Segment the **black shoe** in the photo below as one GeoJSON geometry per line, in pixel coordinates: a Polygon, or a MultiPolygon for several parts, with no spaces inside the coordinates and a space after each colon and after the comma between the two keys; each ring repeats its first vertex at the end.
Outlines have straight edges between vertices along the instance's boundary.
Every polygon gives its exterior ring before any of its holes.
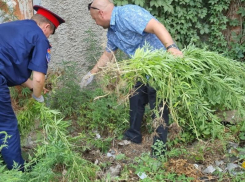
{"type": "Polygon", "coordinates": [[[137,141],[133,139],[132,139],[129,137],[125,135],[124,135],[122,139],[123,140],[127,140],[133,142],[131,143],[140,144],[141,142],[142,141],[137,141]]]}

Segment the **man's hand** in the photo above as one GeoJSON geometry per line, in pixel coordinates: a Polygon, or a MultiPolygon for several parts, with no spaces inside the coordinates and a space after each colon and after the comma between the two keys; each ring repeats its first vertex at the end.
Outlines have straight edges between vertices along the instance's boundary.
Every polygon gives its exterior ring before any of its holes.
{"type": "Polygon", "coordinates": [[[182,51],[178,50],[180,49],[175,48],[171,48],[167,50],[167,51],[176,56],[183,57],[183,55],[182,51]]]}
{"type": "Polygon", "coordinates": [[[42,103],[43,101],[44,103],[44,97],[41,95],[39,98],[37,97],[33,94],[32,93],[32,97],[37,101],[42,103]]]}
{"type": "Polygon", "coordinates": [[[94,77],[94,76],[95,75],[91,74],[90,70],[82,79],[81,83],[80,81],[80,86],[81,88],[85,87],[92,82],[92,81],[94,77]]]}
{"type": "Polygon", "coordinates": [[[43,93],[45,94],[49,92],[49,90],[44,87],[43,88],[43,93]]]}

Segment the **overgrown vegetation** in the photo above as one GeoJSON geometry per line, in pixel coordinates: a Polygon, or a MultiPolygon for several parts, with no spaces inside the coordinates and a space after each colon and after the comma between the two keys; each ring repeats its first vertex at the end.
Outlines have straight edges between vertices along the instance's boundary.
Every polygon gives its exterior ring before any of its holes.
{"type": "Polygon", "coordinates": [[[46,107],[44,104],[40,104],[32,99],[25,105],[25,110],[20,112],[18,115],[18,120],[22,136],[26,137],[25,133],[30,133],[30,131],[35,129],[35,132],[37,132],[42,136],[36,141],[36,147],[33,156],[29,156],[26,160],[30,162],[25,166],[27,171],[33,164],[37,163],[31,172],[27,173],[17,172],[17,170],[13,170],[13,174],[6,170],[4,166],[1,167],[1,181],[60,181],[61,179],[66,177],[70,181],[89,181],[95,177],[95,172],[97,169],[97,167],[80,157],[79,153],[74,150],[78,146],[74,146],[70,141],[79,140],[80,136],[73,137],[68,137],[68,128],[72,122],[66,121],[61,118],[59,112],[46,107]],[[41,124],[36,128],[31,128],[28,126],[35,126],[38,120],[41,124]],[[18,174],[19,178],[14,174],[18,174]],[[62,172],[63,176],[59,174],[62,172]]]}
{"type": "Polygon", "coordinates": [[[85,32],[85,38],[83,40],[86,46],[86,58],[85,56],[86,61],[89,65],[88,70],[92,69],[92,66],[94,66],[99,58],[99,57],[102,53],[102,49],[100,45],[98,43],[98,39],[97,41],[98,36],[96,36],[95,32],[94,32],[90,29],[86,31],[85,32]]]}
{"type": "Polygon", "coordinates": [[[67,62],[63,62],[60,67],[62,66],[62,71],[60,72],[64,73],[57,78],[54,77],[53,79],[57,79],[57,83],[53,83],[52,86],[52,94],[49,94],[50,98],[48,100],[49,103],[51,108],[54,108],[59,110],[65,116],[63,117],[75,116],[79,113],[80,109],[81,106],[84,100],[84,97],[80,91],[80,86],[76,83],[78,83],[77,76],[73,71],[75,70],[76,66],[75,64],[67,62]],[[55,84],[59,83],[59,85],[55,84]]]}
{"type": "MultiPolygon", "coordinates": [[[[172,122],[177,122],[182,129],[177,138],[168,141],[166,154],[162,157],[160,153],[165,147],[160,143],[154,146],[159,152],[158,160],[151,157],[149,153],[143,153],[135,159],[129,159],[122,154],[117,155],[116,159],[119,163],[128,160],[133,160],[132,164],[124,166],[119,176],[113,179],[110,175],[100,176],[103,170],[107,170],[111,165],[110,161],[96,165],[85,159],[86,153],[90,151],[99,151],[102,155],[109,151],[111,145],[123,132],[128,125],[128,106],[121,103],[126,99],[121,95],[107,94],[95,85],[83,90],[76,89],[78,85],[76,80],[66,79],[72,72],[72,66],[65,65],[65,71],[57,78],[51,76],[47,78],[47,83],[54,83],[49,96],[45,95],[46,105],[56,101],[72,90],[77,90],[73,97],[69,97],[69,102],[78,105],[66,113],[63,105],[67,100],[60,99],[59,104],[50,104],[51,108],[37,102],[27,96],[14,97],[19,100],[25,100],[24,105],[17,113],[22,140],[31,135],[34,142],[33,148],[30,149],[25,159],[29,162],[26,167],[36,164],[29,173],[22,173],[16,170],[8,171],[4,165],[0,166],[1,180],[6,181],[114,181],[129,180],[133,175],[148,176],[143,181],[173,181],[177,180],[190,181],[198,179],[198,174],[188,161],[203,163],[207,163],[208,154],[217,155],[225,155],[228,141],[243,142],[245,133],[243,121],[227,127],[223,126],[215,114],[216,109],[237,109],[243,117],[243,82],[244,76],[242,63],[234,62],[215,53],[202,51],[194,47],[184,50],[185,58],[174,58],[168,54],[138,50],[132,62],[125,60],[117,64],[115,71],[110,70],[110,74],[115,73],[118,77],[118,67],[121,75],[120,79],[110,75],[108,80],[116,86],[106,83],[107,89],[115,88],[125,97],[136,78],[144,82],[148,82],[159,90],[158,99],[168,98],[168,105],[172,110],[172,122]],[[196,137],[202,140],[214,138],[207,143],[201,143],[190,151],[185,145],[194,141],[196,137]],[[153,62],[159,62],[159,58],[164,66],[157,67],[153,62]],[[115,85],[119,81],[125,81],[129,84],[123,84],[115,85]],[[182,172],[177,170],[176,165],[182,166],[182,172]],[[151,75],[150,80],[146,79],[145,75],[151,75]],[[232,70],[225,76],[224,71],[232,70]],[[77,104],[77,98],[81,100],[77,104]],[[200,104],[199,98],[204,104],[200,104]],[[199,60],[195,61],[197,56],[199,60]],[[185,166],[189,166],[186,170],[185,166]]],[[[220,179],[231,179],[234,177],[221,173],[217,173],[220,179]]],[[[243,174],[237,174],[234,181],[244,180],[243,174]]],[[[241,162],[245,159],[242,153],[237,158],[241,162]]],[[[243,151],[242,147],[236,150],[243,151]]],[[[111,69],[112,64],[106,69],[111,69]]],[[[151,130],[143,130],[147,133],[151,130]]]]}
{"type": "Polygon", "coordinates": [[[162,0],[113,0],[118,5],[133,4],[140,5],[148,10],[164,24],[181,49],[184,48],[192,42],[193,43],[198,46],[208,45],[209,49],[210,50],[225,54],[225,55],[237,60],[243,61],[245,54],[245,22],[244,24],[245,16],[245,0],[170,0],[166,1],[162,0]]]}
{"type": "MultiPolygon", "coordinates": [[[[157,51],[151,51],[146,48],[138,49],[132,59],[110,64],[102,70],[100,77],[102,82],[101,87],[105,86],[104,90],[118,93],[118,98],[126,98],[134,93],[132,91],[134,84],[138,81],[150,85],[157,90],[158,103],[164,102],[166,104],[162,107],[169,107],[171,115],[172,121],[177,123],[177,125],[182,127],[184,132],[188,131],[189,136],[185,136],[184,142],[192,141],[194,134],[197,139],[202,138],[222,138],[225,133],[224,127],[221,123],[221,119],[217,118],[216,111],[237,110],[234,118],[244,118],[245,110],[244,111],[245,99],[244,95],[245,87],[244,81],[245,77],[245,68],[243,63],[237,62],[230,59],[226,58],[219,54],[199,49],[190,45],[187,49],[183,50],[184,54],[183,58],[174,56],[161,50],[157,51]],[[150,78],[146,78],[147,74],[150,78]]],[[[240,127],[240,136],[245,136],[245,125],[243,122],[240,127]]],[[[159,110],[155,113],[159,116],[159,110]]]]}
{"type": "MultiPolygon", "coordinates": [[[[201,172],[196,170],[193,164],[208,164],[217,159],[215,155],[234,157],[239,165],[245,160],[244,149],[240,146],[232,153],[227,153],[229,142],[244,143],[245,139],[245,124],[243,120],[225,125],[215,112],[233,109],[238,110],[236,120],[244,117],[244,65],[209,51],[204,52],[196,47],[192,47],[185,50],[186,58],[174,58],[170,55],[159,52],[150,53],[139,50],[133,59],[128,61],[124,54],[119,51],[117,55],[117,60],[126,60],[117,64],[111,73],[116,75],[104,77],[107,83],[97,85],[96,83],[88,88],[81,90],[74,72],[76,65],[64,62],[59,73],[49,74],[46,81],[50,91],[45,97],[45,104],[36,103],[30,96],[29,89],[18,87],[11,88],[12,103],[18,118],[24,157],[28,162],[25,173],[20,172],[16,169],[10,171],[0,162],[0,182],[29,181],[72,181],[187,181],[193,181],[200,180],[201,172]],[[158,155],[156,159],[146,152],[134,158],[130,158],[121,153],[117,154],[112,162],[109,157],[104,161],[99,162],[86,156],[88,154],[103,156],[114,146],[116,141],[121,139],[121,135],[128,126],[128,114],[127,97],[137,78],[145,83],[148,82],[159,91],[158,96],[159,101],[167,98],[167,104],[171,109],[171,119],[170,134],[166,152],[164,156],[158,155]],[[107,171],[114,163],[123,165],[119,176],[113,178],[107,171]],[[26,138],[31,138],[32,145],[25,149],[26,138]],[[189,143],[196,142],[197,137],[200,143],[190,149],[189,143]],[[108,94],[103,91],[118,91],[108,94]],[[147,75],[151,76],[149,80],[145,79],[147,75]],[[179,123],[174,130],[174,123],[179,123]]],[[[218,1],[214,0],[204,1],[197,1],[189,0],[181,1],[173,0],[169,1],[129,0],[117,1],[118,5],[130,3],[138,4],[148,9],[164,23],[182,49],[192,41],[199,46],[203,46],[203,42],[208,45],[209,49],[223,52],[228,56],[242,60],[244,59],[244,7],[240,5],[238,11],[240,25],[236,20],[227,25],[227,18],[225,13],[230,5],[229,1],[218,1]],[[231,42],[224,35],[222,30],[229,26],[234,27],[241,27],[239,34],[234,35],[231,42]]],[[[96,53],[100,47],[96,42],[96,37],[90,29],[87,33],[88,55],[87,59],[93,65],[98,55],[96,53]]],[[[244,181],[244,174],[223,173],[216,171],[213,176],[217,181],[244,181]]],[[[146,124],[142,129],[143,133],[150,135],[153,131],[150,117],[151,113],[148,109],[146,115],[146,124]]],[[[165,148],[161,143],[157,143],[154,148],[160,152],[165,148]]],[[[239,0],[238,4],[243,6],[244,0],[239,0]]],[[[0,145],[0,149],[8,145],[0,145]]]]}

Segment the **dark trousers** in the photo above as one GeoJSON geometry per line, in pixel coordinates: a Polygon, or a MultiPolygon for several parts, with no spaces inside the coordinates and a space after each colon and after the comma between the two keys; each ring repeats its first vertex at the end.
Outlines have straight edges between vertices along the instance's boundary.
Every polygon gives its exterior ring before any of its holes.
{"type": "Polygon", "coordinates": [[[12,169],[13,168],[14,160],[18,165],[22,166],[24,165],[24,161],[21,155],[20,137],[18,128],[17,119],[11,105],[11,102],[9,89],[7,85],[6,79],[0,74],[0,144],[3,148],[1,150],[1,154],[5,163],[6,163],[8,169],[12,169]],[[5,143],[6,132],[8,136],[9,136],[5,143]]]}
{"type": "MultiPolygon", "coordinates": [[[[151,87],[148,85],[142,85],[142,83],[141,82],[137,82],[135,86],[136,91],[134,95],[130,98],[130,127],[124,134],[125,136],[135,143],[141,143],[142,141],[141,129],[141,125],[143,118],[143,117],[145,110],[145,105],[149,103],[151,111],[152,110],[156,107],[156,90],[151,87]]],[[[165,106],[164,109],[162,117],[164,122],[164,123],[159,125],[156,130],[157,135],[153,137],[153,144],[157,140],[163,141],[164,145],[166,143],[167,139],[168,127],[167,127],[169,123],[169,115],[168,117],[169,112],[167,106],[165,106]]],[[[155,119],[155,114],[153,114],[151,119],[155,119]]]]}

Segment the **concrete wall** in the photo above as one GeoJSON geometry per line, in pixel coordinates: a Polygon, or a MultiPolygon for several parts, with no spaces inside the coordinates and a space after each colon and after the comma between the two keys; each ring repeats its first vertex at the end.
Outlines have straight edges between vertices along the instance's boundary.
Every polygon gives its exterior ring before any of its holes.
{"type": "MultiPolygon", "coordinates": [[[[90,66],[91,68],[91,62],[88,60],[86,60],[87,54],[90,50],[87,50],[89,45],[85,43],[84,39],[89,36],[84,32],[90,29],[96,33],[97,46],[100,48],[97,51],[101,52],[104,50],[104,46],[101,44],[106,41],[106,31],[102,28],[96,25],[94,21],[90,16],[87,6],[91,0],[41,0],[41,5],[47,8],[56,13],[63,18],[66,22],[58,27],[55,34],[50,37],[49,39],[52,46],[51,54],[52,58],[50,65],[50,69],[55,69],[59,63],[63,61],[70,62],[75,62],[77,65],[77,71],[79,80],[87,71],[90,66]]],[[[94,54],[99,54],[96,51],[94,54]]]]}

